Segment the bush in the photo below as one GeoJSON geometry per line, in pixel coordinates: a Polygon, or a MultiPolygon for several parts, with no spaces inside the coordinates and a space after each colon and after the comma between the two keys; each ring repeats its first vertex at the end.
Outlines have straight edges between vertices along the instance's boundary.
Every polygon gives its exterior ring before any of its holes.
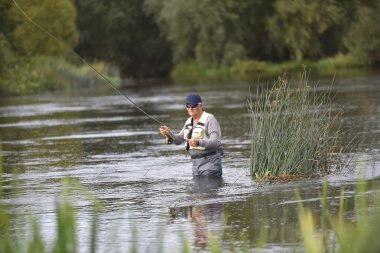
{"type": "MultiPolygon", "coordinates": [[[[11,46],[3,34],[0,33],[0,74],[4,73],[10,63],[14,58],[14,54],[12,50],[11,51],[11,46]]],[[[1,83],[1,79],[0,81],[1,83]]]]}
{"type": "Polygon", "coordinates": [[[328,91],[318,95],[315,88],[310,87],[308,83],[308,76],[305,70],[294,89],[290,88],[292,83],[286,78],[279,78],[272,88],[258,95],[257,101],[254,102],[252,96],[248,101],[248,109],[250,114],[251,148],[250,171],[252,177],[261,178],[275,178],[292,175],[303,176],[311,176],[317,173],[328,173],[334,164],[333,154],[337,146],[338,139],[341,135],[340,125],[336,122],[328,91]]]}
{"type": "MultiPolygon", "coordinates": [[[[39,92],[61,90],[66,90],[75,87],[92,87],[96,85],[105,84],[105,81],[89,67],[85,65],[76,66],[61,58],[47,56],[36,56],[32,57],[18,57],[13,60],[12,66],[5,69],[3,78],[0,81],[0,96],[11,95],[19,95],[34,94],[39,92]]],[[[106,64],[101,62],[97,63],[92,66],[118,87],[121,81],[117,70],[106,64]]]]}
{"type": "Polygon", "coordinates": [[[315,64],[315,66],[318,71],[333,71],[341,69],[345,69],[360,68],[364,67],[364,65],[356,60],[351,54],[339,54],[334,57],[331,57],[320,60],[315,64]]]}
{"type": "Polygon", "coordinates": [[[267,71],[268,65],[267,63],[259,61],[253,60],[241,60],[237,61],[232,65],[230,69],[231,75],[242,78],[253,75],[254,74],[261,74],[267,71]]]}
{"type": "Polygon", "coordinates": [[[224,79],[228,78],[229,74],[229,70],[228,66],[224,65],[217,67],[210,66],[206,64],[203,64],[193,60],[189,61],[185,61],[181,62],[175,66],[171,73],[171,77],[176,81],[188,81],[211,80],[215,80],[224,79]]]}
{"type": "MultiPolygon", "coordinates": [[[[349,31],[345,34],[343,40],[345,45],[348,49],[350,53],[354,56],[357,61],[364,65],[372,65],[380,62],[380,15],[378,14],[380,10],[380,3],[377,1],[372,1],[372,4],[368,6],[358,6],[356,16],[354,17],[354,21],[350,27],[349,31]]],[[[371,3],[369,0],[367,4],[371,3]]]]}
{"type": "MultiPolygon", "coordinates": [[[[13,62],[12,67],[8,67],[4,72],[3,79],[1,80],[0,87],[1,95],[11,95],[30,94],[35,93],[41,90],[44,85],[47,85],[47,76],[51,75],[51,70],[44,74],[41,70],[41,66],[37,67],[38,63],[38,59],[33,57],[16,57],[13,62]]],[[[48,90],[48,87],[44,88],[48,90]]]]}
{"type": "Polygon", "coordinates": [[[303,70],[305,65],[309,66],[313,63],[306,61],[291,61],[279,63],[273,63],[254,60],[241,60],[235,62],[230,69],[231,77],[239,79],[251,79],[251,78],[259,75],[262,76],[274,76],[279,75],[286,72],[298,72],[303,70]]]}

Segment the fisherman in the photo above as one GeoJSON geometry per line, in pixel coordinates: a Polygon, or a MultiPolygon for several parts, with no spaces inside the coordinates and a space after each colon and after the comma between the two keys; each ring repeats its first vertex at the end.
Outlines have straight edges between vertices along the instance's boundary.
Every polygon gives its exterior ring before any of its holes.
{"type": "Polygon", "coordinates": [[[221,132],[219,124],[215,117],[211,114],[204,111],[201,97],[197,94],[193,93],[187,96],[185,102],[187,111],[190,116],[186,121],[182,130],[177,134],[173,133],[167,126],[160,126],[159,130],[161,134],[165,136],[168,144],[174,142],[174,144],[179,145],[185,142],[186,151],[189,153],[192,161],[192,168],[193,176],[222,176],[221,147],[221,132]]]}

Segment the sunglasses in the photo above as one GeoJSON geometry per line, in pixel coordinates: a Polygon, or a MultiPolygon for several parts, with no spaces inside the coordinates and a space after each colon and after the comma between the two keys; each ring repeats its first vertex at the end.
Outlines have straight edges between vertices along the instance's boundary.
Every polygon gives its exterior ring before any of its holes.
{"type": "Polygon", "coordinates": [[[199,104],[194,104],[196,105],[190,104],[186,104],[186,108],[192,108],[192,109],[196,108],[199,104]]]}

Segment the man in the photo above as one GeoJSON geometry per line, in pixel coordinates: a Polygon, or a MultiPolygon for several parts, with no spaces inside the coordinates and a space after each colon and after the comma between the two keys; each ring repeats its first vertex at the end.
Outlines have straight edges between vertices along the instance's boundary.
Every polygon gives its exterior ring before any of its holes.
{"type": "Polygon", "coordinates": [[[160,126],[159,130],[161,134],[170,139],[177,145],[186,142],[185,146],[191,157],[192,163],[192,168],[193,176],[222,176],[222,166],[220,149],[221,143],[221,130],[218,122],[214,116],[204,111],[201,97],[197,94],[191,94],[186,97],[185,103],[187,111],[190,116],[186,121],[183,128],[179,134],[175,134],[166,126],[160,126]]]}

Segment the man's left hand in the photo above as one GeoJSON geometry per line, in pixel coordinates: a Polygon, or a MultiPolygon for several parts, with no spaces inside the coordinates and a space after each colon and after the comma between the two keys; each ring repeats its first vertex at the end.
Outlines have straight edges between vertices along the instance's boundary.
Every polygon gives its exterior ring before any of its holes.
{"type": "Polygon", "coordinates": [[[199,144],[199,140],[193,139],[189,139],[188,142],[191,147],[197,147],[199,144]]]}

